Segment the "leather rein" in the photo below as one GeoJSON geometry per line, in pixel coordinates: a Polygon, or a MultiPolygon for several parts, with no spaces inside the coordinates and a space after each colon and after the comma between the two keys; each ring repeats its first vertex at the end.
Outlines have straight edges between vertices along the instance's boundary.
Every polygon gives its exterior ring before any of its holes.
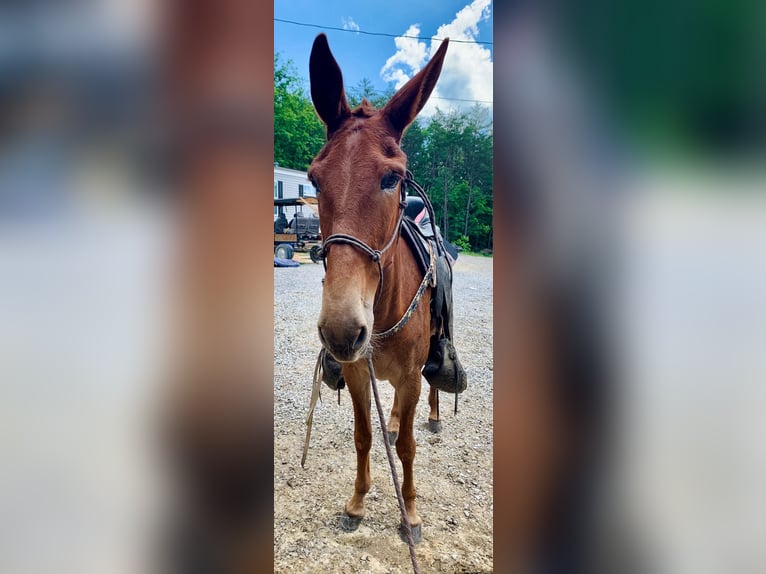
{"type": "MultiPolygon", "coordinates": [[[[323,240],[321,254],[325,270],[327,270],[327,247],[334,243],[343,243],[351,245],[364,252],[377,264],[379,272],[379,280],[375,298],[376,304],[383,288],[384,276],[382,261],[383,254],[390,249],[400,235],[406,204],[405,200],[407,187],[412,186],[424,202],[429,210],[429,216],[433,216],[431,204],[422,188],[415,182],[409,169],[401,182],[401,194],[399,204],[399,214],[393,234],[382,249],[374,249],[366,243],[350,234],[338,233],[329,236],[323,240]]],[[[390,328],[384,331],[372,334],[378,339],[390,337],[403,329],[416,309],[427,286],[436,287],[435,256],[429,242],[429,266],[420,285],[407,309],[399,320],[390,328]]],[[[431,218],[432,226],[435,219],[431,218]]]]}

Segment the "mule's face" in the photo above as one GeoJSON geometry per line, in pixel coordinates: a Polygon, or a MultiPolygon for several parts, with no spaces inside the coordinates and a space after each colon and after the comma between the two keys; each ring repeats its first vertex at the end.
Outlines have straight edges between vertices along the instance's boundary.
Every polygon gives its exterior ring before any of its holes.
{"type": "MultiPolygon", "coordinates": [[[[375,250],[382,250],[397,231],[401,197],[401,184],[406,168],[406,157],[399,147],[402,134],[425,104],[439,76],[447,45],[445,40],[428,64],[401,88],[381,110],[376,110],[366,102],[354,110],[350,110],[345,96],[341,71],[330,51],[325,34],[319,34],[315,40],[310,59],[311,96],[318,114],[327,127],[327,142],[310,166],[309,176],[316,187],[323,238],[338,233],[353,236],[375,250]]],[[[339,362],[354,362],[364,354],[369,344],[373,325],[373,307],[380,280],[379,267],[366,252],[346,242],[326,245],[327,271],[324,282],[322,306],[318,323],[319,336],[323,344],[339,362]]]]}
{"type": "MultiPolygon", "coordinates": [[[[310,166],[309,175],[317,190],[319,214],[324,238],[339,233],[353,236],[374,249],[382,249],[397,231],[401,197],[401,184],[406,168],[406,157],[379,112],[363,104],[336,130],[310,166]]],[[[380,279],[378,266],[367,253],[349,244],[335,243],[327,246],[327,271],[324,284],[322,307],[318,323],[319,336],[326,348],[340,361],[355,361],[367,350],[373,325],[373,306],[380,279]]]]}

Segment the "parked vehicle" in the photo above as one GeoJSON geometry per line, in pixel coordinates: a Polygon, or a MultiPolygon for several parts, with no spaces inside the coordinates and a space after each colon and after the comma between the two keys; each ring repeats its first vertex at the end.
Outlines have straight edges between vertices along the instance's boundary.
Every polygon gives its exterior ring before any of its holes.
{"type": "Polygon", "coordinates": [[[312,261],[318,263],[321,259],[321,233],[317,208],[317,200],[313,197],[301,197],[297,198],[284,198],[274,199],[274,207],[287,207],[308,206],[308,213],[296,210],[289,222],[283,209],[279,209],[279,215],[274,224],[274,233],[275,257],[283,259],[292,259],[295,251],[308,252],[312,261]]]}

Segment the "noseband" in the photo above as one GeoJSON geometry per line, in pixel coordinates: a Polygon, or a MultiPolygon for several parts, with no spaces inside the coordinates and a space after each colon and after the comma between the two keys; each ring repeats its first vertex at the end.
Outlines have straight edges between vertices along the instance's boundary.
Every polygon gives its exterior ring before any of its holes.
{"type": "MultiPolygon", "coordinates": [[[[374,249],[363,241],[351,235],[340,233],[330,235],[323,241],[321,254],[325,270],[327,270],[327,262],[326,258],[328,245],[335,243],[345,243],[353,246],[368,254],[373,262],[378,264],[379,280],[375,298],[375,304],[382,292],[384,277],[382,262],[382,256],[394,243],[400,233],[406,205],[406,192],[408,185],[412,185],[429,207],[430,202],[420,186],[414,180],[411,173],[408,169],[400,184],[401,188],[400,200],[398,206],[399,212],[396,226],[392,235],[384,247],[378,250],[374,249]]],[[[394,334],[399,331],[405,326],[418,304],[427,285],[435,286],[435,258],[429,243],[430,257],[429,267],[410,305],[400,320],[392,327],[383,332],[374,334],[379,338],[385,338],[394,334]]]]}

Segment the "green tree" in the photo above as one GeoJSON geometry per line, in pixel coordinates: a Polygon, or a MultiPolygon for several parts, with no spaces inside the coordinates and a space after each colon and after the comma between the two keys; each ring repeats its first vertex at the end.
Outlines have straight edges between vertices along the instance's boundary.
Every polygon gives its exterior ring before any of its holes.
{"type": "Polygon", "coordinates": [[[493,146],[491,120],[486,109],[478,105],[465,112],[437,112],[427,122],[417,121],[410,127],[403,139],[402,146],[409,159],[409,167],[432,201],[437,222],[449,241],[469,241],[472,250],[479,250],[492,247],[492,188],[493,184],[492,169],[493,146]]]}
{"type": "Polygon", "coordinates": [[[285,167],[300,170],[306,170],[312,159],[321,148],[325,139],[325,130],[315,111],[304,87],[303,82],[298,75],[293,62],[289,60],[283,61],[278,52],[274,56],[274,161],[285,167]]]}
{"type": "MultiPolygon", "coordinates": [[[[401,146],[408,159],[408,169],[418,177],[424,175],[429,164],[427,133],[420,120],[416,120],[407,128],[402,139],[401,146]]],[[[425,184],[419,179],[417,180],[423,185],[425,184]]]]}
{"type": "Polygon", "coordinates": [[[386,91],[380,93],[376,91],[372,83],[367,77],[363,77],[356,85],[347,90],[347,97],[349,104],[352,108],[360,104],[363,98],[368,100],[373,106],[379,109],[383,107],[394,93],[393,87],[389,87],[386,91]]]}

